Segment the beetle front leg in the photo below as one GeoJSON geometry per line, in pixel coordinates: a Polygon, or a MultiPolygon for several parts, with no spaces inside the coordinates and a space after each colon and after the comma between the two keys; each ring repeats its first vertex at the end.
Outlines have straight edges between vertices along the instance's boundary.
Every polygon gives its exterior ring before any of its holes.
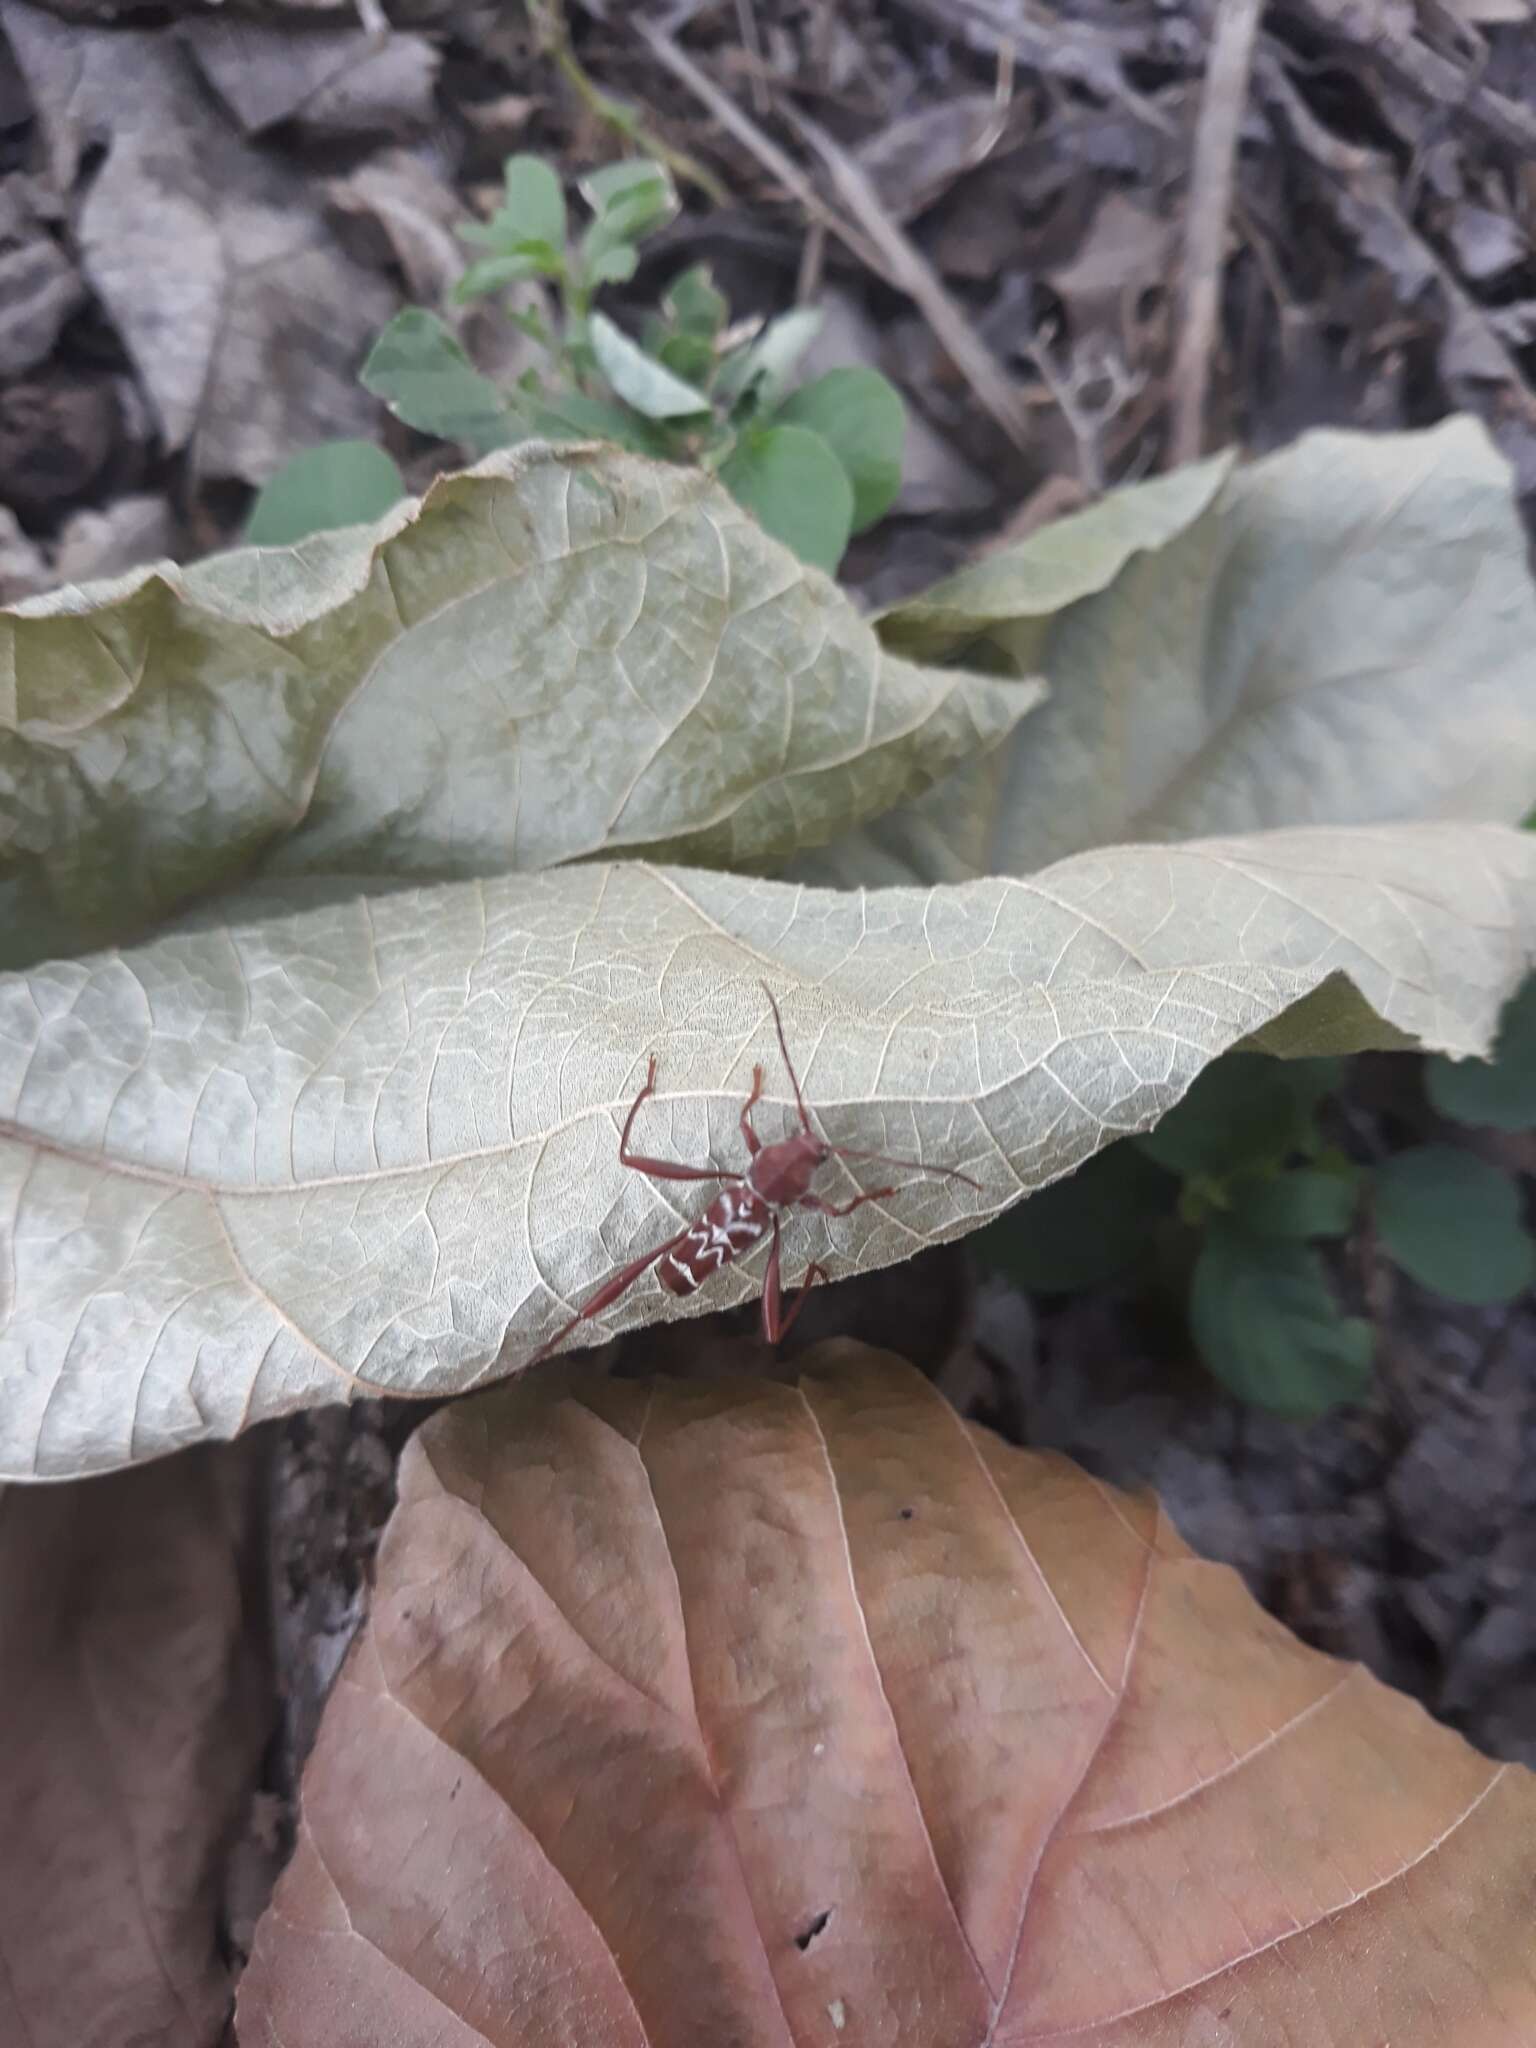
{"type": "Polygon", "coordinates": [[[653,1053],[649,1060],[647,1080],[630,1108],[621,1134],[618,1157],[622,1165],[657,1180],[686,1181],[711,1181],[740,1179],[740,1175],[726,1170],[701,1168],[632,1153],[628,1149],[630,1135],[637,1116],[645,1101],[654,1094],[658,1061],[653,1053]]]}
{"type": "Polygon", "coordinates": [[[740,1113],[740,1126],[742,1135],[750,1154],[755,1156],[762,1148],[762,1144],[751,1124],[751,1112],[762,1096],[764,1085],[762,1066],[754,1066],[752,1089],[740,1113]]]}

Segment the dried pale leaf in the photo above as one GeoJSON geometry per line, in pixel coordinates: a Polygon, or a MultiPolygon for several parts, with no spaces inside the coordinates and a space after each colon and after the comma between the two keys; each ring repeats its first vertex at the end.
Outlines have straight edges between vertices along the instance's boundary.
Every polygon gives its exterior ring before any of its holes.
{"type": "MultiPolygon", "coordinates": [[[[945,890],[820,891],[705,872],[596,864],[358,899],[295,884],[141,947],[0,978],[0,1346],[0,1473],[47,1476],[119,1464],[302,1405],[365,1393],[446,1395],[524,1360],[610,1270],[673,1235],[700,1205],[619,1166],[618,1128],[656,1052],[659,1092],[640,1128],[647,1153],[735,1167],[742,1157],[737,1115],[757,1062],[770,1082],[759,1126],[777,1136],[792,1106],[762,986],[776,991],[806,1091],[834,1141],[964,1169],[982,1188],[925,1179],[843,1221],[791,1218],[789,1278],[812,1256],[839,1274],[881,1267],[964,1232],[1121,1134],[1154,1125],[1214,1055],[1245,1040],[1312,1053],[1417,1040],[1454,1053],[1483,1050],[1536,949],[1536,836],[1500,827],[1423,826],[1290,834],[1085,854],[1024,881],[996,878],[945,890]]],[[[721,1273],[683,1309],[650,1276],[584,1335],[748,1299],[762,1285],[760,1257],[721,1273]]],[[[826,1174],[827,1192],[849,1191],[846,1165],[826,1174]]]]}
{"type": "Polygon", "coordinates": [[[858,147],[857,158],[892,217],[905,223],[934,203],[963,173],[981,161],[995,145],[1007,120],[994,92],[972,92],[932,102],[885,124],[858,147]]]}
{"type": "Polygon", "coordinates": [[[249,135],[288,121],[309,137],[334,138],[425,129],[435,120],[434,85],[441,58],[426,36],[390,31],[381,36],[361,26],[296,30],[290,25],[204,16],[182,22],[177,29],[201,70],[249,135]]]}
{"type": "Polygon", "coordinates": [[[1536,1879],[1536,1779],[1491,1762],[1363,1671],[1307,1649],[1257,1607],[1234,1572],[1192,1554],[1149,1498],[1118,1497],[1061,1458],[1017,1450],[955,1416],[921,1377],[889,1356],[838,1344],[815,1353],[798,1388],[747,1380],[627,1383],[545,1375],[439,1414],[407,1450],[367,1632],[342,1672],[305,1777],[301,1833],[240,1988],[238,2023],[250,2048],[331,2048],[388,2038],[395,2048],[622,2048],[729,2041],[744,2048],[1009,2048],[1068,2039],[1087,2048],[1390,2041],[1393,2048],[1511,2048],[1536,2034],[1530,1902],[1536,1879]]]}
{"type": "Polygon", "coordinates": [[[32,95],[48,149],[51,175],[61,195],[75,195],[75,233],[82,269],[117,329],[155,410],[167,448],[191,447],[199,473],[261,481],[291,452],[329,436],[366,436],[377,426],[377,409],[355,377],[368,341],[394,310],[395,296],[385,282],[349,262],[322,221],[312,189],[301,173],[247,146],[215,103],[195,90],[177,42],[160,32],[74,27],[21,0],[6,0],[5,30],[32,95]],[[98,147],[106,153],[81,188],[81,160],[98,147]]]}
{"type": "Polygon", "coordinates": [[[46,227],[37,202],[36,181],[18,172],[0,180],[0,375],[9,377],[25,371],[48,358],[63,325],[84,303],[89,294],[70,256],[46,227]]]}
{"type": "Polygon", "coordinates": [[[0,620],[0,954],[7,966],[136,934],[169,911],[255,870],[451,876],[536,867],[629,847],[719,865],[760,864],[825,840],[927,787],[949,767],[1002,738],[1038,698],[1037,686],[918,667],[886,654],[848,599],[765,536],[714,480],[615,452],[525,445],[448,479],[371,527],[222,557],[36,601],[0,620]]]}
{"type": "Polygon", "coordinates": [[[884,616],[885,644],[906,654],[1047,675],[1051,694],[1024,734],[913,805],[806,866],[811,879],[865,882],[1030,870],[1087,846],[1311,824],[1362,824],[1412,817],[1521,819],[1536,795],[1536,603],[1508,469],[1477,423],[1460,417],[1424,433],[1379,436],[1318,431],[1268,459],[1235,470],[1219,459],[1116,494],[884,616]]]}
{"type": "Polygon", "coordinates": [[[1169,286],[1178,232],[1176,216],[1149,212],[1112,187],[1098,206],[1082,242],[1070,262],[1056,266],[1045,278],[1066,306],[1072,334],[1080,339],[1103,332],[1121,334],[1127,323],[1127,314],[1142,291],[1169,286]]]}
{"type": "Polygon", "coordinates": [[[247,1451],[204,1448],[177,1461],[76,1486],[0,1492],[0,1830],[0,2040],[26,2048],[117,2048],[151,2041],[158,2048],[212,2048],[221,2039],[232,1992],[218,1925],[223,1860],[251,1789],[271,1718],[244,1549],[255,1530],[255,1468],[247,1451]]]}

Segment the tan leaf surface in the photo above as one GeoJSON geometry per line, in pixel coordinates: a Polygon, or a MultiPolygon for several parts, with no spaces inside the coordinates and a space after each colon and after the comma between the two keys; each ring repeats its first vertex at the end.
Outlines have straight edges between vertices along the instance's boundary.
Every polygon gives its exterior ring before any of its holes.
{"type": "MultiPolygon", "coordinates": [[[[808,1097],[832,1140],[964,1169],[981,1187],[922,1181],[841,1221],[793,1216],[786,1248],[790,1279],[814,1256],[838,1275],[886,1265],[967,1230],[1120,1134],[1151,1127],[1213,1056],[1244,1039],[1292,1054],[1417,1041],[1459,1054],[1484,1049],[1536,949],[1536,836],[1497,827],[1412,826],[1084,854],[1031,878],[860,895],[632,863],[327,901],[301,886],[231,906],[233,921],[173,931],[142,947],[0,977],[0,1474],[51,1477],[136,1460],[318,1400],[461,1391],[526,1359],[612,1269],[669,1237],[704,1207],[697,1190],[649,1182],[618,1164],[618,1130],[656,1052],[660,1084],[639,1136],[654,1155],[740,1168],[738,1112],[757,1062],[766,1070],[763,1137],[783,1136],[792,1105],[762,984],[779,996],[808,1097]]],[[[585,1334],[748,1299],[761,1288],[762,1248],[680,1305],[649,1276],[585,1334]]],[[[827,1194],[850,1193],[847,1163],[826,1170],[827,1194]]]]}
{"type": "Polygon", "coordinates": [[[910,656],[1048,678],[1047,702],[1008,743],[964,766],[937,789],[802,862],[807,879],[864,884],[960,880],[977,873],[1026,873],[1089,846],[1193,838],[1298,826],[1459,817],[1519,822],[1536,802],[1536,599],[1510,470],[1475,420],[1455,417],[1426,432],[1380,435],[1318,431],[1251,465],[1219,458],[1117,492],[971,567],[878,621],[886,645],[910,656]]]}
{"type": "Polygon", "coordinates": [[[370,1623],[339,1680],[305,1778],[302,1829],[239,1991],[241,2048],[707,2048],[1429,2048],[1518,2048],[1536,2038],[1536,1780],[1491,1763],[1363,1672],[1305,1649],[1255,1606],[1232,1571],[1195,1558],[1149,1500],[1118,1497],[1062,1459],[1018,1451],[956,1417],[920,1377],[888,1356],[825,1346],[798,1388],[750,1381],[624,1383],[541,1374],[442,1412],[407,1450],[370,1623]]]}
{"type": "Polygon", "coordinates": [[[232,1999],[217,1927],[223,1860],[242,1816],[271,1720],[243,1552],[252,1524],[254,1466],[245,1450],[207,1447],[171,1464],[71,1486],[0,1491],[0,2041],[12,2048],[215,2048],[232,1999]]]}
{"type": "Polygon", "coordinates": [[[825,839],[925,789],[964,758],[1001,740],[1040,696],[1037,684],[916,666],[885,651],[843,592],[763,534],[711,477],[618,452],[527,444],[445,480],[375,523],[280,548],[244,548],[185,569],[167,564],[0,612],[0,963],[13,966],[140,936],[166,915],[259,870],[425,879],[503,873],[627,850],[721,866],[758,866],[825,839]]]}

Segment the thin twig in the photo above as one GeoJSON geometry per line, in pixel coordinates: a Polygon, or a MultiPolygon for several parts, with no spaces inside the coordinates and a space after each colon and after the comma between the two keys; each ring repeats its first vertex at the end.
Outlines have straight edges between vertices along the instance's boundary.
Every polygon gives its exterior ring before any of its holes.
{"type": "Polygon", "coordinates": [[[1435,110],[1455,108],[1487,136],[1526,159],[1536,154],[1536,111],[1483,84],[1481,80],[1414,37],[1398,38],[1386,25],[1386,9],[1360,4],[1360,0],[1292,0],[1313,31],[1343,44],[1435,110]]]}
{"type": "Polygon", "coordinates": [[[1027,403],[1017,383],[1009,377],[926,257],[886,209],[866,171],[810,119],[786,105],[784,113],[825,164],[838,198],[855,218],[864,236],[880,253],[882,274],[918,306],[936,337],[984,409],[1017,447],[1027,450],[1034,441],[1027,403]]]}
{"type": "Polygon", "coordinates": [[[679,181],[695,185],[717,206],[729,206],[731,198],[716,177],[688,153],[671,146],[629,104],[609,94],[596,84],[575,54],[562,0],[526,0],[528,12],[543,51],[596,120],[617,130],[632,145],[666,166],[679,181]]]}
{"type": "Polygon", "coordinates": [[[766,59],[761,34],[752,0],[736,0],[736,11],[739,31],[743,45],[751,58],[750,84],[753,106],[759,117],[765,117],[771,110],[771,99],[766,77],[766,59]]]}
{"type": "Polygon", "coordinates": [[[888,213],[864,170],[815,124],[786,105],[784,113],[824,162],[845,212],[828,204],[804,170],[665,34],[641,19],[633,25],[659,62],[669,69],[799,202],[809,217],[840,238],[866,267],[912,299],[986,411],[1021,450],[1033,444],[1027,400],[977,334],[965,312],[915,245],[888,213]]]}
{"type": "Polygon", "coordinates": [[[1205,410],[1218,321],[1220,288],[1233,192],[1240,127],[1247,103],[1257,32],[1265,0],[1225,0],[1217,7],[1195,139],[1183,258],[1180,325],[1173,365],[1169,459],[1173,467],[1195,461],[1201,453],[1205,410]]]}
{"type": "Polygon", "coordinates": [[[1392,177],[1375,153],[1342,141],[1314,117],[1278,59],[1266,52],[1260,58],[1254,75],[1261,91],[1289,126],[1296,141],[1319,169],[1318,190],[1346,232],[1359,241],[1369,235],[1381,248],[1394,241],[1411,273],[1438,288],[1453,319],[1472,335],[1490,363],[1498,366],[1500,386],[1507,401],[1528,427],[1536,427],[1536,396],[1526,382],[1522,370],[1482,308],[1402,213],[1392,194],[1392,177]]]}
{"type": "Polygon", "coordinates": [[[820,222],[812,222],[807,229],[797,273],[795,296],[797,305],[809,305],[819,298],[824,284],[827,230],[820,222]]]}
{"type": "Polygon", "coordinates": [[[1147,38],[1140,30],[1120,31],[1060,18],[1038,4],[1025,8],[1011,0],[896,0],[896,4],[950,36],[961,35],[970,46],[998,54],[1009,48],[1030,69],[1086,88],[1123,106],[1135,119],[1165,134],[1175,133],[1175,124],[1163,110],[1129,84],[1124,73],[1125,57],[1144,54],[1147,38]]]}
{"type": "Polygon", "coordinates": [[[807,175],[663,30],[640,18],[631,24],[657,60],[684,84],[728,131],[754,156],[801,206],[808,216],[838,236],[864,264],[881,275],[885,274],[880,258],[869,242],[824,201],[807,175]]]}
{"type": "Polygon", "coordinates": [[[1130,370],[1114,347],[1105,343],[1073,354],[1063,366],[1054,359],[1043,331],[1029,345],[1027,351],[1072,435],[1076,451],[1081,489],[1089,499],[1102,495],[1108,482],[1103,450],[1103,432],[1147,382],[1144,372],[1130,370]],[[1102,394],[1096,404],[1089,395],[1095,386],[1102,386],[1102,394]]]}

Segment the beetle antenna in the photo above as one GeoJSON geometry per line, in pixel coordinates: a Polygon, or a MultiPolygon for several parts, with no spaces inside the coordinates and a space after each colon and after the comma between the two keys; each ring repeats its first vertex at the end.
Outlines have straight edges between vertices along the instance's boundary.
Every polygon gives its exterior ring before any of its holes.
{"type": "Polygon", "coordinates": [[[874,1163],[883,1163],[906,1170],[937,1175],[961,1181],[981,1193],[981,1185],[968,1175],[957,1169],[856,1148],[834,1146],[829,1149],[837,1157],[858,1159],[874,1163]]]}
{"type": "Polygon", "coordinates": [[[789,1053],[778,1003],[767,983],[763,981],[761,985],[771,1007],[783,1060],[793,1086],[802,1125],[805,1131],[814,1135],[798,1077],[789,1053]]]}

